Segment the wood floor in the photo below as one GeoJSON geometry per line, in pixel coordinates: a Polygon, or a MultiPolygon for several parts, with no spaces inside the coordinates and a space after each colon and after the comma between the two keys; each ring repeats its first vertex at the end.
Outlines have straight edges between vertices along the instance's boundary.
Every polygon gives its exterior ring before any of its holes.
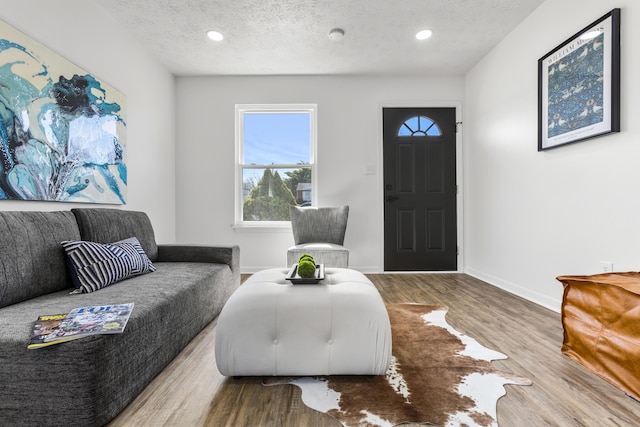
{"type": "MultiPolygon", "coordinates": [[[[463,274],[380,274],[368,276],[377,287],[386,303],[440,303],[449,307],[448,322],[456,329],[474,338],[487,347],[507,354],[509,359],[493,362],[499,369],[532,379],[533,386],[506,386],[507,394],[498,401],[498,421],[501,427],[574,426],[640,426],[640,403],[560,353],[562,329],[558,314],[463,274]]],[[[214,358],[215,320],[194,339],[186,349],[109,426],[325,426],[337,427],[341,424],[326,415],[310,410],[301,403],[299,390],[293,386],[263,387],[260,378],[235,379],[222,377],[217,370],[214,358]]]]}

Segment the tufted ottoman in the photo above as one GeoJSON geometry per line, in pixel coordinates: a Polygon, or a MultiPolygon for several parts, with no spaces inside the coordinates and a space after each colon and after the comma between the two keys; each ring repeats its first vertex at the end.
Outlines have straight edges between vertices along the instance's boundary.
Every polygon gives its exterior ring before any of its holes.
{"type": "Polygon", "coordinates": [[[361,272],[340,268],[326,268],[325,279],[318,284],[292,284],[285,279],[288,269],[269,269],[254,274],[232,294],[218,317],[216,329],[215,355],[218,369],[224,376],[271,376],[282,375],[301,376],[324,375],[377,375],[386,373],[391,355],[391,331],[388,315],[382,299],[374,285],[361,272]]]}

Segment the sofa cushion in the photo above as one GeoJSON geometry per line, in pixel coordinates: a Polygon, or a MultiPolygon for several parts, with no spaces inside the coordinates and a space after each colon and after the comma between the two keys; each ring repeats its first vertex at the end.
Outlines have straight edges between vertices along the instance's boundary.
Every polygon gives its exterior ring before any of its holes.
{"type": "Polygon", "coordinates": [[[128,278],[155,271],[155,268],[147,256],[136,238],[132,237],[112,244],[106,244],[84,241],[63,241],[62,245],[71,264],[70,273],[74,285],[85,293],[93,292],[128,278]]]}
{"type": "Polygon", "coordinates": [[[76,217],[82,240],[103,243],[109,243],[122,240],[132,236],[136,236],[145,252],[151,261],[154,262],[158,260],[158,248],[156,242],[153,228],[149,218],[146,213],[142,212],[104,208],[77,208],[71,210],[76,217]]]}
{"type": "Polygon", "coordinates": [[[47,212],[22,212],[6,211],[0,213],[0,283],[0,308],[50,293],[67,289],[72,287],[65,263],[64,252],[60,246],[62,240],[76,240],[80,238],[79,230],[73,214],[69,211],[47,212]]]}

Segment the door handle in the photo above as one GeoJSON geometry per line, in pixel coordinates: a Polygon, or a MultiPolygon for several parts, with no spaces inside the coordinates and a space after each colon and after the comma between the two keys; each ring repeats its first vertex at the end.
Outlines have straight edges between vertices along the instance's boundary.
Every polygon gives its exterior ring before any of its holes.
{"type": "Polygon", "coordinates": [[[395,195],[390,195],[385,197],[385,200],[389,202],[391,201],[398,200],[399,198],[399,196],[395,195]]]}

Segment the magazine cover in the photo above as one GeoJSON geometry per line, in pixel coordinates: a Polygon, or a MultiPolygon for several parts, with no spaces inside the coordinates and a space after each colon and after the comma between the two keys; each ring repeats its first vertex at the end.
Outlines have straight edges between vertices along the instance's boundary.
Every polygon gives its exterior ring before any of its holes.
{"type": "Polygon", "coordinates": [[[57,314],[53,315],[45,315],[39,316],[34,326],[33,332],[31,336],[30,341],[27,347],[29,349],[41,348],[46,346],[56,344],[60,342],[69,341],[67,340],[61,340],[45,342],[45,338],[56,330],[59,324],[66,318],[67,314],[57,314]]]}
{"type": "Polygon", "coordinates": [[[123,332],[127,323],[134,305],[132,302],[125,304],[119,304],[77,308],[68,313],[65,318],[52,332],[44,337],[44,343],[55,341],[73,339],[100,334],[115,334],[123,332]]]}

